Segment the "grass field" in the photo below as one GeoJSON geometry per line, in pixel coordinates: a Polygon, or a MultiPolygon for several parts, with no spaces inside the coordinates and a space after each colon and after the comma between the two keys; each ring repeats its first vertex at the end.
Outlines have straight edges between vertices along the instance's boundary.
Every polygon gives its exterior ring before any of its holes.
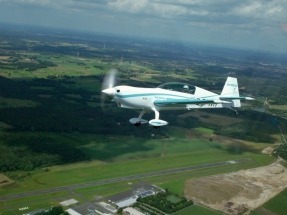
{"type": "Polygon", "coordinates": [[[179,211],[173,214],[178,215],[221,215],[222,213],[215,211],[214,210],[203,207],[197,205],[193,205],[189,207],[179,211]]]}
{"type": "MultiPolygon", "coordinates": [[[[159,76],[160,72],[152,69],[143,65],[141,65],[136,62],[123,62],[115,60],[111,62],[105,62],[100,59],[94,58],[85,58],[75,56],[63,55],[59,55],[53,56],[46,54],[37,55],[37,53],[30,53],[23,56],[26,61],[35,63],[35,65],[37,61],[51,62],[56,65],[44,68],[40,68],[32,71],[25,69],[15,69],[16,67],[9,62],[7,57],[2,59],[0,62],[4,63],[11,67],[11,69],[1,70],[0,71],[1,76],[11,78],[52,78],[50,77],[59,78],[65,76],[70,77],[89,76],[98,75],[102,75],[112,68],[118,68],[121,75],[127,78],[132,74],[132,79],[138,81],[145,81],[153,83],[157,85],[161,82],[154,78],[159,76]],[[34,59],[36,55],[37,60],[36,62],[34,59]]],[[[172,75],[176,78],[184,78],[178,75],[178,76],[172,75]]]]}
{"type": "MultiPolygon", "coordinates": [[[[156,184],[164,188],[168,188],[170,191],[182,196],[185,180],[196,177],[234,171],[269,164],[275,158],[268,156],[248,151],[237,154],[231,154],[227,151],[214,146],[212,142],[198,139],[184,139],[158,140],[138,141],[138,138],[122,138],[116,137],[120,141],[116,143],[121,147],[132,145],[134,141],[139,145],[146,144],[150,147],[150,151],[137,152],[139,157],[144,154],[145,159],[137,159],[128,153],[119,155],[113,162],[107,161],[96,160],[88,162],[82,162],[74,164],[64,165],[50,167],[48,172],[37,170],[32,176],[14,186],[0,189],[1,195],[12,193],[19,193],[32,190],[43,189],[50,187],[79,183],[134,174],[185,166],[189,166],[203,163],[207,163],[244,158],[248,158],[251,160],[245,163],[227,166],[211,168],[207,168],[178,174],[148,178],[145,181],[156,184]],[[160,150],[166,150],[163,157],[160,150]],[[166,147],[161,146],[166,143],[166,147]]],[[[12,215],[15,210],[28,204],[30,208],[46,208],[62,200],[74,197],[81,202],[93,200],[99,196],[108,196],[130,189],[128,182],[118,183],[74,190],[70,192],[64,192],[48,194],[43,197],[41,195],[40,202],[38,196],[22,199],[8,201],[0,203],[0,207],[6,211],[7,207],[11,209],[11,213],[6,213],[12,215]],[[27,203],[34,202],[31,206],[27,203]]],[[[112,144],[114,138],[110,137],[108,138],[102,137],[96,141],[101,142],[106,141],[107,145],[112,144]]],[[[132,180],[131,183],[136,183],[140,180],[132,180]]],[[[193,210],[201,210],[205,211],[207,210],[198,208],[193,210]]],[[[90,140],[94,138],[90,137],[85,137],[90,140]]],[[[263,143],[260,148],[266,147],[263,143]]],[[[80,137],[76,135],[71,139],[80,137]]],[[[255,144],[257,148],[261,144],[255,144]]],[[[68,138],[64,136],[61,138],[68,138]]]]}
{"type": "Polygon", "coordinates": [[[182,199],[177,196],[173,194],[171,194],[167,196],[166,199],[171,202],[173,203],[177,203],[181,201],[181,200],[182,199]]]}
{"type": "Polygon", "coordinates": [[[261,207],[257,209],[250,214],[255,215],[264,214],[273,213],[271,214],[275,213],[278,215],[284,215],[286,214],[287,206],[286,208],[287,196],[287,189],[285,189],[285,190],[275,197],[266,203],[261,207]]]}
{"type": "MultiPolygon", "coordinates": [[[[81,202],[91,201],[101,197],[106,197],[130,189],[130,183],[134,184],[140,182],[140,180],[134,180],[107,185],[104,185],[78,189],[68,192],[62,192],[44,195],[40,197],[36,196],[28,198],[12,200],[3,202],[0,202],[0,208],[6,209],[9,208],[11,212],[7,213],[7,215],[14,215],[18,208],[26,206],[30,208],[46,208],[52,205],[57,205],[57,203],[63,200],[74,198],[81,202]],[[29,202],[34,202],[30,206],[29,202]]],[[[236,171],[240,169],[244,169],[266,164],[272,161],[272,157],[259,155],[257,156],[251,156],[253,160],[250,162],[222,167],[208,168],[182,173],[144,179],[146,181],[155,184],[163,188],[168,188],[172,192],[176,193],[178,195],[182,197],[185,180],[192,178],[222,173],[236,171]]],[[[67,171],[82,173],[82,168],[86,166],[86,165],[91,167],[83,169],[87,171],[93,171],[93,165],[102,165],[92,162],[89,164],[80,163],[73,167],[72,165],[51,167],[56,171],[61,171],[66,168],[66,180],[73,176],[67,171]]],[[[198,211],[204,211],[208,214],[208,209],[197,206],[191,210],[195,210],[194,214],[198,211]]],[[[94,170],[96,173],[100,174],[102,173],[94,170]]],[[[59,180],[59,178],[55,178],[54,180],[59,180]]],[[[65,180],[63,177],[61,180],[65,180]]],[[[29,186],[27,183],[25,186],[29,186]]],[[[35,185],[29,185],[34,187],[35,185]]],[[[249,157],[248,153],[246,156],[249,157]]],[[[181,212],[177,214],[181,214],[181,212]]]]}
{"type": "MultiPolygon", "coordinates": [[[[29,71],[25,69],[21,69],[4,71],[0,71],[2,76],[5,76],[11,78],[45,78],[54,76],[55,77],[67,76],[72,77],[81,76],[96,75],[104,73],[104,71],[108,70],[111,64],[103,63],[97,59],[78,58],[75,56],[60,55],[53,57],[49,55],[41,54],[43,55],[37,56],[37,60],[44,61],[48,61],[53,63],[57,66],[53,66],[45,68],[41,68],[33,71],[29,71]]],[[[27,55],[26,58],[29,59],[35,56],[31,55],[27,55]]]]}
{"type": "Polygon", "coordinates": [[[51,194],[44,194],[37,196],[30,197],[19,199],[2,202],[0,202],[0,214],[3,215],[21,215],[26,213],[29,212],[41,209],[48,209],[52,206],[58,206],[60,202],[66,199],[71,199],[69,198],[75,197],[72,193],[65,191],[61,191],[63,192],[59,192],[51,194]],[[25,208],[23,207],[28,207],[28,209],[22,211],[18,209],[23,208],[25,208]]]}
{"type": "MultiPolygon", "coordinates": [[[[71,184],[116,177],[166,169],[178,167],[189,166],[204,163],[209,163],[243,158],[250,158],[259,165],[266,160],[270,161],[270,157],[246,151],[238,154],[231,153],[223,147],[221,148],[217,146],[218,143],[211,142],[198,139],[184,139],[150,140],[146,140],[135,138],[115,137],[110,137],[106,138],[101,138],[97,140],[98,144],[92,143],[86,146],[92,156],[97,157],[99,161],[87,162],[82,163],[83,165],[77,164],[65,165],[62,167],[50,167],[48,172],[35,173],[32,177],[20,183],[18,189],[10,189],[0,190],[1,194],[17,192],[71,184]],[[113,158],[112,161],[99,159],[108,157],[113,158]],[[102,153],[103,157],[98,154],[102,153]]],[[[261,144],[255,144],[256,147],[261,144]]],[[[265,147],[264,143],[261,147],[265,147]]],[[[88,138],[92,139],[92,136],[88,138]]]]}

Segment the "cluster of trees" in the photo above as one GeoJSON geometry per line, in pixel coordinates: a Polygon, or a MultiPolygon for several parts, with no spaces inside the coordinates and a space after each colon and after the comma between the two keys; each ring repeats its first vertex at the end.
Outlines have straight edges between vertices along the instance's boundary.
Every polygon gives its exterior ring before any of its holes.
{"type": "Polygon", "coordinates": [[[48,137],[40,136],[35,136],[27,134],[23,135],[15,133],[10,133],[1,135],[0,150],[0,171],[3,172],[14,171],[18,170],[29,171],[34,169],[38,167],[44,167],[64,163],[74,162],[88,159],[87,155],[79,149],[68,144],[60,142],[48,137]]]}
{"type": "Polygon", "coordinates": [[[281,144],[275,151],[274,153],[282,158],[287,161],[287,144],[285,143],[286,144],[281,144]]]}
{"type": "Polygon", "coordinates": [[[43,61],[39,60],[36,62],[23,62],[19,61],[14,64],[15,68],[20,70],[24,70],[23,69],[27,71],[34,71],[38,69],[50,67],[55,66],[57,65],[52,62],[48,61],[43,61]]]}
{"type": "MultiPolygon", "coordinates": [[[[60,132],[71,132],[94,133],[107,134],[112,131],[121,134],[128,134],[130,131],[118,126],[116,122],[129,119],[125,114],[129,115],[132,113],[121,110],[123,114],[112,114],[107,113],[103,116],[101,107],[97,105],[101,102],[98,98],[93,96],[95,93],[100,91],[100,89],[95,88],[95,92],[92,92],[75,86],[75,82],[64,80],[46,80],[40,79],[36,81],[15,81],[0,77],[0,96],[24,100],[30,100],[40,105],[35,107],[3,108],[0,112],[0,121],[4,122],[12,126],[14,131],[37,131],[60,132]]],[[[97,80],[93,77],[89,78],[93,79],[97,84],[97,80]]],[[[115,111],[121,111],[116,109],[115,109],[115,111]]]]}
{"type": "Polygon", "coordinates": [[[193,202],[187,200],[183,197],[176,196],[175,194],[171,193],[167,190],[165,191],[167,192],[160,192],[155,195],[148,196],[143,198],[138,198],[137,202],[142,203],[149,205],[162,211],[169,214],[177,211],[189,206],[193,205],[193,202]],[[171,201],[167,198],[170,196],[174,196],[176,198],[181,199],[177,201],[171,201]]]}
{"type": "Polygon", "coordinates": [[[236,125],[232,131],[228,130],[223,129],[225,128],[220,128],[215,131],[214,134],[232,137],[232,138],[250,141],[255,142],[273,143],[274,142],[274,138],[271,137],[270,134],[262,133],[261,135],[260,133],[253,130],[253,129],[248,131],[248,129],[243,129],[245,130],[240,129],[236,129],[236,125]]]}
{"type": "Polygon", "coordinates": [[[53,207],[50,209],[51,210],[38,212],[34,215],[69,215],[69,213],[64,211],[62,207],[60,206],[56,206],[58,207],[53,207]]]}
{"type": "Polygon", "coordinates": [[[15,55],[14,57],[12,52],[11,55],[10,59],[6,62],[0,62],[0,69],[7,70],[19,70],[34,71],[38,69],[56,66],[57,65],[50,61],[37,59],[37,57],[32,57],[30,58],[34,60],[29,62],[27,61],[22,61],[21,58],[17,57],[15,53],[14,54],[15,55]]]}
{"type": "MultiPolygon", "coordinates": [[[[133,112],[114,108],[112,110],[121,113],[117,113],[106,111],[103,115],[103,110],[98,106],[91,106],[87,104],[92,103],[97,104],[100,102],[98,98],[94,97],[92,92],[76,86],[77,78],[71,79],[58,80],[36,79],[31,81],[23,80],[16,80],[0,77],[0,97],[7,98],[14,98],[23,101],[28,100],[39,104],[34,107],[9,107],[1,108],[0,115],[0,122],[10,125],[7,128],[0,127],[0,146],[0,171],[5,172],[9,172],[18,170],[29,171],[41,167],[90,159],[90,156],[80,147],[82,143],[77,143],[51,135],[51,133],[70,133],[75,132],[85,134],[119,134],[123,135],[132,133],[131,127],[127,120],[132,117],[133,112]]],[[[114,153],[109,149],[92,156],[98,159],[108,159],[115,154],[119,154],[120,150],[116,148],[114,153]]],[[[94,77],[89,77],[88,83],[92,79],[98,82],[94,77]]],[[[83,76],[80,81],[85,81],[83,76]]]]}
{"type": "MultiPolygon", "coordinates": [[[[286,124],[286,120],[282,119],[279,123],[278,119],[274,124],[274,116],[267,113],[248,110],[248,111],[240,110],[239,114],[237,117],[243,121],[239,121],[229,126],[225,126],[215,125],[199,122],[199,125],[213,129],[215,134],[225,136],[231,137],[237,139],[245,140],[254,142],[275,143],[275,139],[271,135],[278,133],[278,129],[277,124],[282,122],[282,127],[285,128],[284,124],[286,124]]],[[[234,118],[234,112],[224,109],[221,110],[216,110],[216,114],[230,117],[230,119],[234,118]]],[[[208,113],[210,112],[214,112],[214,110],[204,110],[204,112],[208,113]]]]}

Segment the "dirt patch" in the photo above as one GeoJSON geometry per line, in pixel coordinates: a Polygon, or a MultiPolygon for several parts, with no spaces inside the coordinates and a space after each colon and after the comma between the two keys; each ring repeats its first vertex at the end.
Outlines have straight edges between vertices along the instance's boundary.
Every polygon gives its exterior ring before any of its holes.
{"type": "Polygon", "coordinates": [[[274,163],[268,166],[246,170],[242,170],[237,172],[217,175],[188,180],[185,182],[185,194],[186,198],[223,212],[227,214],[240,214],[254,209],[260,206],[282,191],[287,187],[287,169],[280,164],[280,159],[274,163]]]}
{"type": "Polygon", "coordinates": [[[0,187],[3,187],[14,183],[15,182],[6,176],[2,174],[0,174],[0,187]]]}
{"type": "Polygon", "coordinates": [[[0,60],[8,60],[10,57],[11,56],[0,56],[0,60]]]}
{"type": "Polygon", "coordinates": [[[275,144],[273,145],[272,145],[263,149],[262,152],[264,154],[272,155],[273,151],[279,146],[279,144],[275,144]]]}

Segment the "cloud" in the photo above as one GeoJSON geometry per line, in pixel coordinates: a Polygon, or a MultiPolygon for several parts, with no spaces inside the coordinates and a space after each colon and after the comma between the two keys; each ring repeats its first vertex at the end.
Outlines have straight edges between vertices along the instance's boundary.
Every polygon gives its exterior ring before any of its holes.
{"type": "Polygon", "coordinates": [[[138,1],[130,0],[117,0],[113,1],[110,1],[107,5],[113,10],[117,12],[126,13],[137,14],[151,16],[161,18],[170,18],[193,15],[194,16],[199,16],[206,15],[208,12],[199,8],[195,9],[189,7],[192,2],[192,5],[196,3],[194,0],[194,2],[181,0],[182,1],[173,1],[153,0],[155,1],[147,0],[136,0],[138,1]]]}
{"type": "MultiPolygon", "coordinates": [[[[212,41],[216,35],[218,42],[222,38],[223,43],[227,42],[229,38],[234,37],[239,41],[241,35],[248,35],[245,39],[249,37],[257,37],[269,39],[271,34],[267,32],[279,33],[286,32],[287,8],[286,0],[180,0],[80,0],[0,0],[1,5],[0,10],[0,18],[3,22],[12,20],[17,23],[23,23],[52,26],[73,28],[111,32],[112,33],[123,33],[131,35],[145,35],[158,37],[183,38],[189,39],[189,38],[201,40],[202,37],[209,41],[212,41]]],[[[246,42],[242,38],[242,43],[246,42]]]]}
{"type": "Polygon", "coordinates": [[[99,9],[103,9],[103,6],[109,1],[101,0],[94,1],[90,0],[83,0],[79,1],[75,0],[60,0],[62,1],[54,0],[0,0],[1,4],[7,5],[11,7],[23,7],[23,10],[28,8],[31,10],[40,8],[44,9],[67,10],[84,10],[82,11],[88,10],[86,11],[93,9],[97,10],[99,9]]]}
{"type": "Polygon", "coordinates": [[[117,1],[108,2],[108,6],[118,11],[122,11],[132,13],[137,13],[146,9],[149,3],[148,0],[135,0],[137,1],[129,0],[115,0],[117,1]]]}
{"type": "Polygon", "coordinates": [[[52,4],[54,4],[57,2],[50,0],[1,0],[0,2],[5,3],[11,5],[35,5],[44,6],[48,6],[52,4]]]}
{"type": "Polygon", "coordinates": [[[0,2],[12,5],[19,5],[33,7],[38,7],[69,11],[77,11],[81,10],[84,13],[91,13],[92,9],[95,13],[106,14],[110,13],[114,16],[139,16],[143,18],[174,19],[190,21],[207,22],[212,24],[225,22],[236,25],[247,21],[251,22],[255,19],[269,20],[279,20],[283,17],[287,18],[287,15],[283,12],[287,10],[287,6],[285,0],[215,0],[217,1],[211,0],[100,0],[96,1],[92,0],[83,0],[81,1],[75,0],[5,0],[0,0],[0,2]]]}
{"type": "Polygon", "coordinates": [[[272,0],[268,1],[258,0],[250,0],[236,7],[233,11],[236,14],[240,16],[245,16],[250,18],[271,19],[276,19],[284,17],[286,18],[286,11],[287,7],[283,0],[272,0]]]}

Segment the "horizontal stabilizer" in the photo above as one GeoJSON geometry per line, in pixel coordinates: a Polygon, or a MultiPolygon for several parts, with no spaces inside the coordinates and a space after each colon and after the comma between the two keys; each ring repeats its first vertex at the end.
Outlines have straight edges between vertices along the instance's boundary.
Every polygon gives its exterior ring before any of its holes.
{"type": "Polygon", "coordinates": [[[256,100],[254,98],[248,97],[242,97],[238,96],[240,97],[220,97],[221,100],[256,100]]]}
{"type": "Polygon", "coordinates": [[[213,101],[215,102],[213,103],[222,104],[230,104],[231,102],[218,99],[217,99],[213,101]]]}

